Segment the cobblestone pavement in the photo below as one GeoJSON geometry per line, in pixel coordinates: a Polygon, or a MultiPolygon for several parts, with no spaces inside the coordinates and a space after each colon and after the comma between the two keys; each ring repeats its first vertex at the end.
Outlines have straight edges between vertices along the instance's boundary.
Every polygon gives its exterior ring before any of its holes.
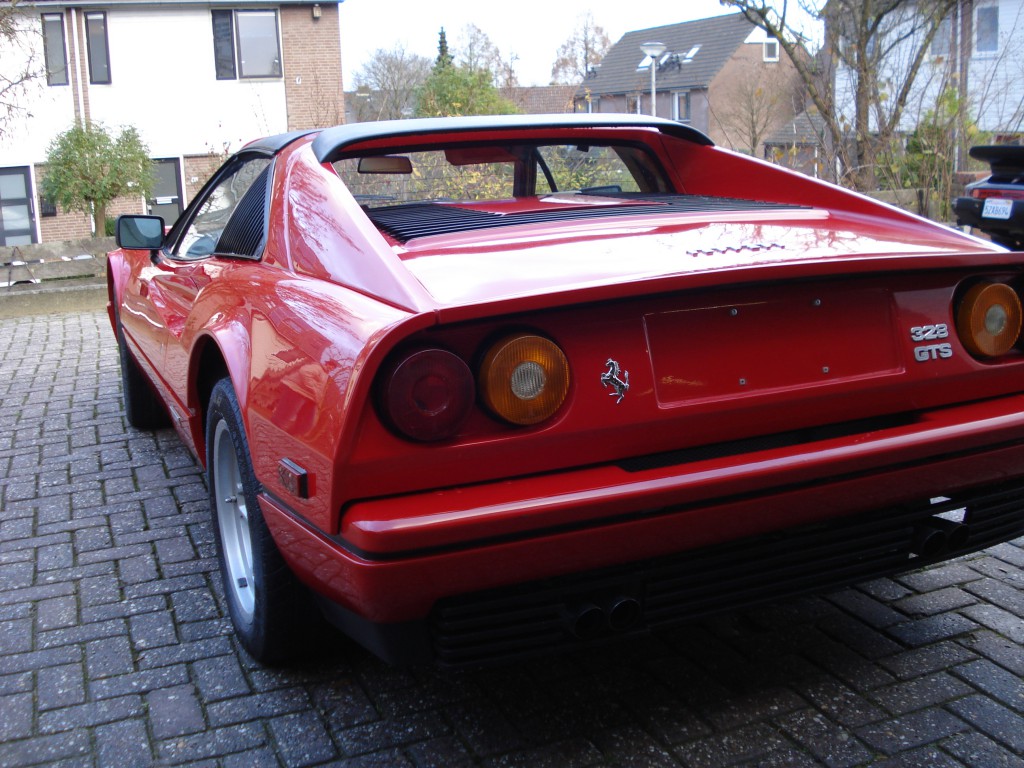
{"type": "Polygon", "coordinates": [[[584,766],[1024,766],[1024,539],[923,572],[720,618],[649,640],[489,671],[444,675],[429,669],[391,669],[336,635],[299,667],[262,669],[241,651],[231,634],[217,580],[203,474],[171,431],[148,434],[127,429],[122,418],[116,349],[104,314],[92,312],[3,321],[0,345],[0,765],[489,766],[495,768],[584,766]]]}

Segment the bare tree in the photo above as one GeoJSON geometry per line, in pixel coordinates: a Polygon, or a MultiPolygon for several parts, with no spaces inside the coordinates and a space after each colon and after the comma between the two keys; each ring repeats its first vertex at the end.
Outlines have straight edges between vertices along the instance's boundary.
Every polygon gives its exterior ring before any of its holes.
{"type": "Polygon", "coordinates": [[[359,121],[398,119],[411,116],[415,109],[417,92],[426,81],[434,64],[429,58],[408,52],[401,44],[389,50],[377,49],[370,59],[359,68],[353,77],[357,88],[354,98],[356,116],[359,121]]]}
{"type": "Polygon", "coordinates": [[[940,26],[959,0],[931,0],[927,3],[909,0],[719,0],[723,5],[739,9],[749,20],[777,39],[806,85],[808,96],[823,118],[831,145],[854,186],[863,191],[874,187],[874,166],[878,147],[888,144],[898,131],[916,79],[940,26]],[[819,56],[813,56],[808,39],[800,33],[798,19],[801,12],[825,23],[825,45],[819,56]],[[848,117],[841,107],[847,100],[852,106],[852,115],[848,117]]]}
{"type": "Polygon", "coordinates": [[[719,124],[733,148],[756,155],[760,147],[769,134],[783,122],[790,119],[798,111],[801,104],[802,91],[799,87],[799,77],[791,69],[772,63],[749,60],[738,65],[735,78],[723,88],[722,96],[709,105],[713,117],[719,124]]]}
{"type": "Polygon", "coordinates": [[[509,85],[509,80],[515,80],[515,74],[510,63],[516,58],[505,61],[500,50],[480,28],[472,24],[464,26],[455,58],[458,64],[472,72],[485,72],[491,79],[495,87],[501,88],[509,85]]]}
{"type": "Polygon", "coordinates": [[[557,57],[552,68],[552,84],[574,85],[583,81],[592,67],[599,65],[611,45],[610,38],[602,27],[595,24],[592,14],[588,12],[578,18],[576,27],[569,38],[558,48],[557,57]]]}
{"type": "Polygon", "coordinates": [[[41,39],[37,18],[23,13],[20,0],[9,0],[0,5],[0,136],[4,135],[11,122],[16,118],[28,114],[28,91],[33,82],[44,75],[40,54],[41,39]]]}

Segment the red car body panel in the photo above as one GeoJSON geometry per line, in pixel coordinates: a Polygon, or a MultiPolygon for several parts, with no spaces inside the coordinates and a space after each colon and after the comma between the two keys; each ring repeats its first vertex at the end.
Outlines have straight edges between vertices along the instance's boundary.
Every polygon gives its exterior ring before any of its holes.
{"type": "Polygon", "coordinates": [[[1017,351],[987,360],[971,354],[955,331],[964,286],[981,279],[1017,285],[1022,257],[829,185],[677,135],[659,121],[592,124],[481,121],[435,121],[412,140],[407,127],[359,128],[325,152],[331,132],[294,139],[275,151],[264,247],[257,258],[181,259],[125,248],[109,254],[111,320],[165,404],[185,442],[204,460],[204,384],[215,367],[229,375],[240,405],[267,524],[294,574],[342,613],[341,624],[380,653],[374,632],[427,620],[445,600],[695,551],[703,548],[1024,480],[1024,355],[1017,351]],[[526,131],[533,141],[620,141],[648,146],[678,194],[755,199],[772,204],[748,210],[656,210],[599,195],[530,195],[492,202],[436,203],[434,210],[507,217],[522,222],[403,239],[374,224],[332,165],[338,154],[519,139],[526,131]],[[403,438],[380,414],[381,373],[403,350],[440,346],[474,366],[493,339],[508,329],[529,329],[560,346],[573,377],[564,406],[543,423],[517,428],[475,406],[455,437],[432,443],[403,438]],[[617,399],[602,376],[613,358],[627,374],[629,393],[617,399]],[[305,471],[309,491],[298,495],[280,470],[283,459],[305,471]],[[580,218],[549,218],[548,211],[583,210],[580,218]],[[632,205],[637,212],[605,217],[599,212],[632,205]]]}

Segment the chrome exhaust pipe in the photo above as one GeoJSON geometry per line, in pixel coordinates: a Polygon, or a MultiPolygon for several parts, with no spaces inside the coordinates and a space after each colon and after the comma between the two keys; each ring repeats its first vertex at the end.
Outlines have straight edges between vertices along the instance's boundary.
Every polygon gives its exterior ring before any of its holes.
{"type": "Polygon", "coordinates": [[[926,521],[927,522],[915,528],[911,545],[911,551],[920,557],[929,558],[939,556],[947,547],[947,535],[942,529],[934,524],[940,519],[926,521]]]}
{"type": "Polygon", "coordinates": [[[927,520],[915,528],[911,548],[913,553],[926,558],[938,556],[948,550],[958,550],[963,548],[967,545],[970,534],[969,526],[964,523],[937,517],[927,520]]]}
{"type": "Polygon", "coordinates": [[[970,534],[969,526],[963,523],[941,518],[937,518],[928,522],[930,525],[942,532],[945,537],[945,548],[951,550],[957,550],[963,548],[967,545],[970,534]]]}
{"type": "Polygon", "coordinates": [[[630,629],[639,621],[642,612],[639,600],[629,596],[620,596],[610,599],[605,607],[608,625],[612,631],[619,632],[630,629]]]}
{"type": "Polygon", "coordinates": [[[617,595],[599,603],[585,602],[569,607],[565,614],[565,622],[568,630],[575,638],[586,641],[594,639],[610,632],[616,633],[629,630],[639,622],[642,616],[642,606],[638,599],[628,595],[617,595]]]}
{"type": "Polygon", "coordinates": [[[599,636],[605,627],[605,615],[601,608],[593,603],[583,603],[569,610],[569,631],[577,638],[581,640],[591,640],[599,636]]]}

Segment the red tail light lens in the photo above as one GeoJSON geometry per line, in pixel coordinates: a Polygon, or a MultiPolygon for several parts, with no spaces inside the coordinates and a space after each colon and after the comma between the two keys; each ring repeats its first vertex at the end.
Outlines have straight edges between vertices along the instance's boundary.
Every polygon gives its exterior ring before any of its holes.
{"type": "Polygon", "coordinates": [[[999,198],[1003,199],[1020,200],[1024,200],[1024,190],[1013,190],[998,188],[976,188],[971,191],[971,196],[977,199],[999,198]]]}
{"type": "Polygon", "coordinates": [[[475,387],[472,374],[466,363],[453,353],[439,349],[427,349],[415,352],[398,361],[384,377],[380,399],[382,414],[391,427],[402,435],[417,441],[439,441],[455,436],[467,417],[475,401],[475,387]]]}

